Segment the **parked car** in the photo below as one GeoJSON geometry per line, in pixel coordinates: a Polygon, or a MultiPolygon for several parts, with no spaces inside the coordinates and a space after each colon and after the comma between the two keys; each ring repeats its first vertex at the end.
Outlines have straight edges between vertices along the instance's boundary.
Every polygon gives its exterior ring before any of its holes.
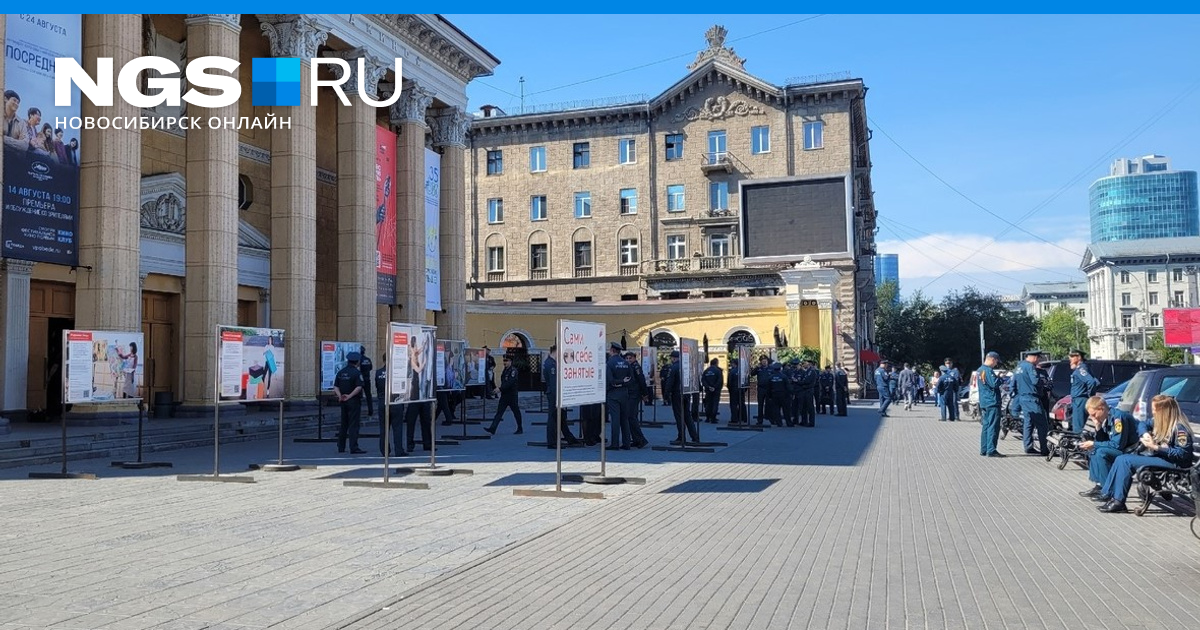
{"type": "MultiPolygon", "coordinates": [[[[1131,381],[1128,380],[1115,386],[1106,392],[1100,392],[1097,394],[1101,395],[1111,408],[1116,408],[1124,391],[1131,381]]],[[[1066,421],[1070,419],[1066,416],[1069,412],[1072,400],[1072,396],[1068,395],[1061,398],[1054,406],[1051,411],[1052,418],[1058,421],[1066,421]]]]}
{"type": "MultiPolygon", "coordinates": [[[[1169,367],[1163,364],[1134,361],[1097,359],[1086,361],[1090,373],[1100,381],[1098,392],[1102,393],[1110,390],[1118,384],[1129,380],[1139,371],[1151,369],[1169,367]]],[[[1070,394],[1070,376],[1072,371],[1068,358],[1063,360],[1042,362],[1037,364],[1048,371],[1051,382],[1051,400],[1058,400],[1070,394]]]]}
{"type": "Polygon", "coordinates": [[[1140,422],[1151,418],[1150,400],[1156,395],[1163,394],[1174,397],[1183,412],[1194,425],[1200,420],[1200,366],[1175,366],[1143,371],[1136,374],[1123,392],[1118,408],[1131,414],[1140,422]]]}

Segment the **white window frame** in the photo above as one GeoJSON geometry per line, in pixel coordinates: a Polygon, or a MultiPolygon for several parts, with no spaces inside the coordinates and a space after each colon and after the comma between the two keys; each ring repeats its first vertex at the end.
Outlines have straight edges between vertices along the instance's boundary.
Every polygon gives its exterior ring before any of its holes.
{"type": "Polygon", "coordinates": [[[637,215],[638,196],[636,188],[626,188],[620,189],[619,196],[619,214],[623,216],[633,215],[637,215]],[[632,195],[627,197],[626,193],[632,190],[632,195]]]}
{"type": "Polygon", "coordinates": [[[1147,283],[1157,283],[1158,281],[1157,270],[1147,270],[1147,283]]]}
{"type": "Polygon", "coordinates": [[[709,240],[709,257],[727,257],[731,255],[731,239],[729,233],[715,233],[710,235],[709,240]],[[723,242],[723,253],[717,253],[714,248],[717,242],[723,242]]]}
{"type": "Polygon", "coordinates": [[[584,241],[574,241],[572,251],[575,267],[576,269],[591,268],[593,267],[594,261],[593,242],[589,240],[584,241]],[[584,244],[588,245],[588,263],[585,265],[579,265],[579,245],[584,244]]]}
{"type": "Polygon", "coordinates": [[[530,217],[531,221],[543,221],[548,220],[548,201],[546,195],[531,195],[530,212],[530,217]],[[540,208],[541,212],[541,216],[539,217],[535,216],[535,209],[537,209],[538,204],[538,200],[541,200],[540,208]]]}
{"type": "Polygon", "coordinates": [[[487,200],[488,224],[504,224],[504,211],[503,198],[491,198],[487,200]]]}
{"type": "Polygon", "coordinates": [[[590,191],[580,191],[575,193],[575,206],[574,208],[575,218],[592,218],[592,205],[590,191]],[[581,213],[580,201],[584,202],[586,212],[581,213]]]}
{"type": "Polygon", "coordinates": [[[823,121],[811,121],[803,123],[802,129],[803,133],[803,150],[818,150],[823,148],[823,129],[824,125],[823,121]]]}
{"type": "Polygon", "coordinates": [[[710,203],[709,205],[711,210],[729,210],[729,187],[728,182],[711,181],[710,184],[710,203]],[[722,190],[722,184],[724,189],[723,199],[715,199],[718,190],[722,190]]]}
{"type": "Polygon", "coordinates": [[[505,272],[505,246],[493,246],[488,248],[487,254],[488,258],[487,263],[489,273],[496,272],[505,272]],[[498,268],[495,263],[499,264],[498,268]]]}
{"type": "Polygon", "coordinates": [[[681,260],[687,258],[687,244],[685,235],[666,235],[666,242],[668,260],[681,260]]]}
{"type": "Polygon", "coordinates": [[[686,192],[685,185],[681,184],[667,185],[667,206],[668,212],[673,213],[682,212],[686,211],[686,192]],[[676,195],[678,198],[678,204],[674,206],[672,200],[676,195]],[[678,193],[672,193],[671,188],[678,188],[678,193]]]}
{"type": "Polygon", "coordinates": [[[1158,305],[1158,292],[1148,292],[1148,301],[1149,305],[1158,305]]]}
{"type": "Polygon", "coordinates": [[[1131,294],[1126,292],[1121,294],[1121,306],[1131,306],[1132,304],[1131,298],[1132,298],[1131,294]]]}
{"type": "Polygon", "coordinates": [[[549,269],[549,245],[546,243],[532,243],[529,247],[529,263],[531,271],[544,271],[549,269]],[[535,248],[544,248],[544,257],[542,266],[535,266],[535,255],[534,257],[535,248]]]}
{"type": "Polygon", "coordinates": [[[623,138],[619,140],[618,160],[620,164],[637,164],[636,138],[623,138]]]}
{"type": "Polygon", "coordinates": [[[545,146],[530,147],[530,172],[534,173],[547,172],[547,152],[545,146]],[[540,163],[535,163],[535,156],[539,156],[540,160],[540,163]]]}
{"type": "Polygon", "coordinates": [[[631,266],[639,263],[639,241],[636,237],[631,239],[619,239],[619,257],[621,266],[631,266]]]}
{"type": "Polygon", "coordinates": [[[770,125],[751,126],[751,154],[756,155],[767,154],[771,152],[770,125]],[[755,150],[756,139],[756,135],[759,131],[763,132],[763,142],[759,142],[758,150],[755,150]]]}
{"type": "Polygon", "coordinates": [[[664,135],[664,157],[665,161],[677,161],[683,159],[684,143],[684,137],[682,133],[669,133],[664,135]],[[677,155],[673,157],[671,155],[671,147],[670,145],[672,137],[677,137],[679,141],[678,140],[677,147],[678,145],[677,155]]]}

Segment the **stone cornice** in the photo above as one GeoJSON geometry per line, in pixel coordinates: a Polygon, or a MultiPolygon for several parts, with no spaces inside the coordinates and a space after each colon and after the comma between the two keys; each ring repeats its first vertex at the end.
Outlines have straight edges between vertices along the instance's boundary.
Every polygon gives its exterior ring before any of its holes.
{"type": "Polygon", "coordinates": [[[326,42],[329,34],[327,29],[314,18],[308,15],[291,15],[265,14],[259,16],[261,32],[269,39],[272,57],[298,57],[305,63],[315,56],[319,47],[326,42]]]}
{"type": "Polygon", "coordinates": [[[372,14],[372,19],[392,32],[406,42],[413,45],[430,58],[466,82],[480,76],[491,75],[491,69],[479,62],[472,52],[442,33],[428,21],[430,17],[414,14],[372,14]]]}
{"type": "Polygon", "coordinates": [[[451,108],[442,111],[441,115],[431,117],[429,121],[435,147],[452,147],[465,148],[467,136],[471,123],[471,118],[464,110],[457,108],[451,108]]]}
{"type": "Polygon", "coordinates": [[[199,25],[222,25],[230,28],[233,30],[240,32],[241,28],[240,24],[241,14],[187,14],[185,21],[186,26],[199,25]]]}

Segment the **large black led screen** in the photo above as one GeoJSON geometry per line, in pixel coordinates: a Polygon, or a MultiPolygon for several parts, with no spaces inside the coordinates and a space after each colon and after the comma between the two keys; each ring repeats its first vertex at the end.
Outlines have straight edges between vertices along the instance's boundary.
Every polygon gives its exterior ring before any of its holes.
{"type": "Polygon", "coordinates": [[[844,177],[798,180],[758,184],[746,183],[742,184],[743,240],[743,257],[750,258],[782,256],[800,258],[807,254],[842,253],[851,250],[847,238],[847,206],[846,185],[844,177]]]}

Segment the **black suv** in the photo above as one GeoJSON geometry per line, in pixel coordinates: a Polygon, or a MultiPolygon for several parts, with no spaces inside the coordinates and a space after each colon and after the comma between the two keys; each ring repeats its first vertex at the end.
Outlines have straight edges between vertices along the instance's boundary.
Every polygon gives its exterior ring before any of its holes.
{"type": "Polygon", "coordinates": [[[1118,408],[1132,414],[1140,421],[1151,418],[1150,401],[1155,395],[1164,394],[1175,398],[1183,412],[1194,425],[1200,420],[1200,366],[1179,365],[1140,372],[1134,375],[1121,397],[1118,408]]]}
{"type": "MultiPolygon", "coordinates": [[[[1095,359],[1085,361],[1090,373],[1101,381],[1097,392],[1103,393],[1130,379],[1140,371],[1168,367],[1166,364],[1149,363],[1135,361],[1095,359]]],[[[1070,394],[1070,378],[1072,370],[1068,358],[1058,361],[1039,362],[1039,367],[1047,370],[1051,381],[1051,404],[1070,394]]]]}

